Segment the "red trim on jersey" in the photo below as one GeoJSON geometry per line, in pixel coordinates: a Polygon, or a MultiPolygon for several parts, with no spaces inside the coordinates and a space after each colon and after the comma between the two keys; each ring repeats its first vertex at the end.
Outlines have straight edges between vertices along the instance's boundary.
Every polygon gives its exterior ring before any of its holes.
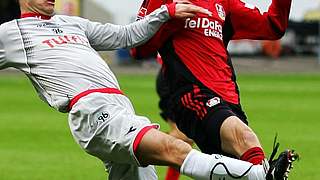
{"type": "Polygon", "coordinates": [[[153,129],[157,129],[160,127],[157,125],[150,125],[152,126],[147,126],[141,129],[139,133],[137,135],[134,140],[133,147],[133,152],[136,153],[137,148],[145,134],[150,130],[153,129]]]}
{"type": "Polygon", "coordinates": [[[47,20],[51,19],[52,16],[49,16],[38,13],[25,13],[21,14],[20,18],[35,17],[43,20],[47,20]]]}
{"type": "Polygon", "coordinates": [[[95,92],[103,93],[114,94],[123,94],[123,92],[121,90],[113,88],[103,88],[99,89],[93,89],[87,90],[78,94],[79,95],[74,96],[69,103],[68,107],[69,111],[71,110],[73,106],[76,102],[83,97],[95,92]]]}
{"type": "Polygon", "coordinates": [[[176,7],[176,2],[172,2],[174,3],[166,4],[166,5],[168,9],[168,12],[171,18],[175,17],[176,7]]]}

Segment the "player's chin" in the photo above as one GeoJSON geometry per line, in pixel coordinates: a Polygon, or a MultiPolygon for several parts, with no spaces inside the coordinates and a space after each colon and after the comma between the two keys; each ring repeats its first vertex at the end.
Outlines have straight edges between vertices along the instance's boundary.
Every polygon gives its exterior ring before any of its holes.
{"type": "Polygon", "coordinates": [[[48,16],[51,16],[55,14],[54,8],[48,8],[46,9],[41,13],[48,16]]]}
{"type": "Polygon", "coordinates": [[[55,10],[54,5],[46,4],[48,5],[43,6],[41,10],[43,11],[41,12],[42,14],[50,16],[54,14],[55,10]]]}

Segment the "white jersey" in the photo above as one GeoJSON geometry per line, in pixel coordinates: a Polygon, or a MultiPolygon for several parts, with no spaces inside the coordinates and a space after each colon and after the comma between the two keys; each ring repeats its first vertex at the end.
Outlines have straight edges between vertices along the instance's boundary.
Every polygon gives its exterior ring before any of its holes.
{"type": "Polygon", "coordinates": [[[73,97],[81,92],[91,89],[104,88],[120,88],[118,83],[114,75],[110,70],[108,66],[95,50],[111,50],[136,46],[146,41],[155,34],[161,25],[170,18],[166,6],[162,6],[161,8],[152,13],[144,19],[125,26],[109,24],[102,24],[94,22],[78,17],[73,17],[60,15],[56,15],[48,20],[44,20],[38,17],[31,17],[14,20],[1,25],[0,28],[0,70],[9,67],[13,67],[20,70],[28,76],[39,95],[41,99],[61,112],[67,112],[69,102],[73,97]]]}

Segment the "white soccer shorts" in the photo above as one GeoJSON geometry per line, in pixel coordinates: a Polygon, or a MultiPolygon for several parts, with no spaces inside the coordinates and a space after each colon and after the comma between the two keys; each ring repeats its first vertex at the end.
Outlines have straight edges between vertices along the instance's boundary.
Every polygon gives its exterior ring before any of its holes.
{"type": "Polygon", "coordinates": [[[109,173],[109,180],[119,180],[117,179],[132,180],[136,179],[143,180],[152,180],[157,179],[156,171],[153,166],[141,167],[133,152],[134,141],[141,130],[153,126],[148,118],[141,116],[137,116],[130,101],[126,96],[119,94],[97,93],[92,93],[83,97],[76,102],[69,113],[69,125],[74,138],[79,145],[88,153],[102,160],[105,164],[109,173]]]}

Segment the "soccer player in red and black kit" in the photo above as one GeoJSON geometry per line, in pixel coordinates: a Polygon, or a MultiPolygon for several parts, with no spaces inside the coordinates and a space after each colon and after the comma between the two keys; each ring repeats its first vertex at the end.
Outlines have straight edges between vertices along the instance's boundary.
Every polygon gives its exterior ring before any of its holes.
{"type": "MultiPolygon", "coordinates": [[[[254,164],[261,164],[265,158],[265,154],[255,133],[248,126],[247,118],[240,104],[239,92],[232,63],[227,51],[227,46],[230,40],[241,39],[272,40],[281,38],[284,34],[288,24],[288,19],[292,0],[273,0],[268,12],[262,13],[255,6],[245,3],[240,0],[182,0],[176,3],[191,3],[206,8],[214,14],[210,16],[199,14],[193,18],[189,18],[184,21],[174,20],[167,22],[149,42],[144,45],[133,50],[135,57],[144,57],[158,50],[163,60],[161,75],[168,85],[169,93],[168,104],[171,116],[176,123],[179,129],[195,142],[204,153],[221,153],[239,158],[254,164]]],[[[271,170],[275,170],[273,179],[287,179],[288,173],[281,172],[290,170],[291,164],[290,158],[295,155],[292,150],[284,150],[276,160],[269,159],[271,170]],[[278,171],[276,167],[286,167],[278,171]]],[[[165,3],[171,2],[173,0],[144,0],[138,15],[139,20],[154,9],[165,3]]]]}

